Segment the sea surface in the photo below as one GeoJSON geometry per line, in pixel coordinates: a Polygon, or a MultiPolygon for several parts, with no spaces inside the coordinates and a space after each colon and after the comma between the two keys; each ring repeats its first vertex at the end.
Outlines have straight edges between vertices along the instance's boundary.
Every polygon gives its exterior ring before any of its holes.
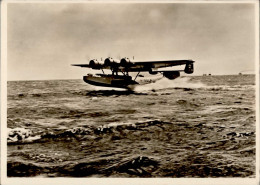
{"type": "Polygon", "coordinates": [[[154,80],[140,79],[141,84],[131,91],[105,89],[89,85],[80,80],[17,81],[8,81],[7,120],[8,133],[7,144],[7,173],[9,177],[255,177],[256,126],[255,105],[255,75],[228,75],[224,76],[203,76],[181,77],[175,80],[169,80],[165,78],[154,80]]]}

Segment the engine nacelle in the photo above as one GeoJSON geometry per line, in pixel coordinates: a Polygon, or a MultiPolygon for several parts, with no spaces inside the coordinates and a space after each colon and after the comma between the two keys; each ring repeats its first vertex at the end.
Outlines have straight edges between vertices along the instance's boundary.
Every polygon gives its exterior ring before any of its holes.
{"type": "Polygon", "coordinates": [[[92,59],[94,60],[90,60],[89,65],[92,69],[100,69],[102,67],[102,63],[101,63],[96,59],[92,59]]]}
{"type": "Polygon", "coordinates": [[[114,67],[119,66],[120,62],[110,57],[106,58],[104,61],[104,65],[106,66],[110,66],[114,67]]]}
{"type": "Polygon", "coordinates": [[[127,57],[123,58],[120,60],[120,66],[127,67],[131,66],[132,64],[132,63],[129,58],[125,58],[127,57]]]}
{"type": "Polygon", "coordinates": [[[187,63],[185,67],[184,72],[188,74],[192,74],[194,72],[194,68],[193,63],[187,63]]]}
{"type": "Polygon", "coordinates": [[[178,71],[165,71],[164,73],[163,71],[163,76],[164,76],[169,79],[174,79],[180,76],[180,72],[178,71]]]}

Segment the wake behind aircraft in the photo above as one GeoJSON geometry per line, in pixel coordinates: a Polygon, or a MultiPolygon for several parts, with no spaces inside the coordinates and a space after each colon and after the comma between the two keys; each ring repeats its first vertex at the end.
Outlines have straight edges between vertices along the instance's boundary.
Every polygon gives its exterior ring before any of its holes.
{"type": "Polygon", "coordinates": [[[95,75],[89,74],[87,76],[83,76],[83,79],[86,83],[97,86],[112,87],[129,89],[131,86],[140,84],[136,80],[140,73],[141,72],[149,72],[149,74],[154,75],[159,74],[157,73],[162,73],[164,77],[172,80],[180,76],[180,72],[184,72],[188,74],[192,74],[194,70],[193,63],[196,61],[190,60],[173,60],[151,61],[132,61],[128,58],[122,58],[121,60],[117,60],[109,57],[103,61],[99,61],[96,59],[90,60],[88,64],[72,64],[72,66],[76,66],[90,68],[94,70],[100,70],[103,72],[95,75]],[[165,68],[179,65],[185,65],[184,70],[157,70],[160,68],[165,68]],[[128,74],[131,72],[138,72],[134,79],[128,74]],[[105,74],[104,69],[111,70],[112,74],[105,74]]]}

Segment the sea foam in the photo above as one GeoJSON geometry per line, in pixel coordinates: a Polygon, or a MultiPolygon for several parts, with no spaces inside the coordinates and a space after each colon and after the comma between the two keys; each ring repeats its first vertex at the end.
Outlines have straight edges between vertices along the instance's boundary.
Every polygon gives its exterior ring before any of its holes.
{"type": "Polygon", "coordinates": [[[190,78],[186,77],[182,77],[184,78],[178,78],[174,80],[170,80],[166,78],[163,78],[158,80],[153,83],[151,83],[143,85],[136,86],[134,89],[134,91],[141,92],[139,91],[144,91],[157,90],[171,88],[202,88],[206,87],[206,85],[200,82],[194,82],[190,81],[190,78]]]}

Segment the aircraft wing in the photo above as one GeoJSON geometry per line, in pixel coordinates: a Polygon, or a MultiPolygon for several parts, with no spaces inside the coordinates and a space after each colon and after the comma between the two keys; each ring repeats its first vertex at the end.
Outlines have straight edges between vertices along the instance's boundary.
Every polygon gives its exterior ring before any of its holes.
{"type": "Polygon", "coordinates": [[[76,66],[81,67],[90,68],[98,70],[103,69],[110,69],[110,66],[105,66],[102,64],[98,64],[94,66],[92,66],[89,64],[72,64],[72,66],[76,66]]]}
{"type": "Polygon", "coordinates": [[[85,67],[89,67],[90,68],[89,64],[70,64],[73,66],[85,67]]]}
{"type": "MultiPolygon", "coordinates": [[[[137,62],[139,61],[131,62],[131,63],[127,68],[128,71],[130,72],[130,71],[134,72],[139,71],[149,71],[150,69],[154,69],[168,67],[180,65],[190,64],[196,62],[192,60],[166,60],[164,61],[147,61],[141,62],[143,61],[137,62]]],[[[124,68],[119,67],[122,69],[124,68]]]]}
{"type": "Polygon", "coordinates": [[[191,64],[195,62],[196,61],[190,60],[164,60],[162,61],[131,61],[125,65],[123,65],[120,63],[113,63],[110,65],[106,65],[98,63],[93,63],[95,62],[88,64],[72,64],[72,66],[84,67],[88,68],[97,69],[111,69],[111,65],[113,67],[117,66],[118,69],[122,71],[134,72],[145,71],[151,71],[152,69],[156,69],[161,68],[174,66],[181,65],[191,64]]]}

